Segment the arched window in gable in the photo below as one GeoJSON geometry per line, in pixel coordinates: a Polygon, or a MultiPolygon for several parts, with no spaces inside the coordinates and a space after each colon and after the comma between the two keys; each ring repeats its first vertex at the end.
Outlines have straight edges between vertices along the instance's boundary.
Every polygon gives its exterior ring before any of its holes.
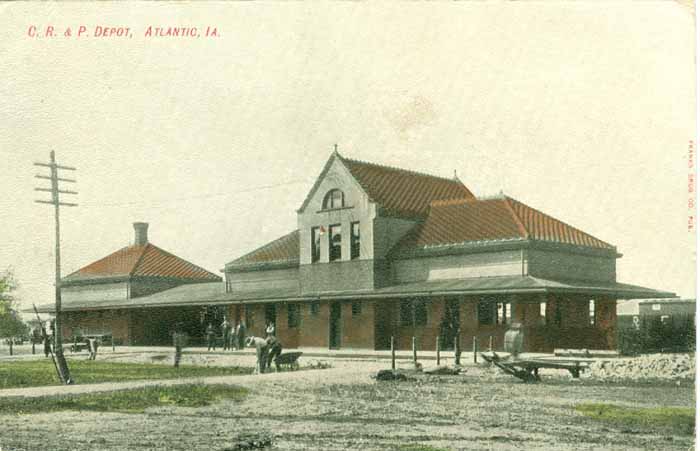
{"type": "Polygon", "coordinates": [[[344,194],[341,190],[337,189],[333,189],[328,192],[324,198],[322,209],[326,210],[327,209],[332,209],[341,208],[345,206],[344,199],[344,194]]]}

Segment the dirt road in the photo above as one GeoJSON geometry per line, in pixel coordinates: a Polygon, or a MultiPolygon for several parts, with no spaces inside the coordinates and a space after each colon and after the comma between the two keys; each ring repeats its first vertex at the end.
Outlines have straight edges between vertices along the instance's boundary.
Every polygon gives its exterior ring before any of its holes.
{"type": "Polygon", "coordinates": [[[359,362],[329,370],[303,371],[304,377],[246,378],[241,383],[252,391],[242,404],[226,401],[204,408],[154,408],[143,414],[72,412],[19,416],[1,415],[0,447],[4,450],[196,450],[224,450],[247,433],[273,436],[272,450],[503,450],[521,449],[548,450],[636,450],[691,449],[693,435],[655,435],[646,430],[612,426],[596,422],[574,412],[573,405],[583,402],[601,402],[638,406],[694,406],[693,386],[604,384],[590,380],[576,381],[564,376],[529,385],[489,369],[470,368],[464,376],[422,376],[407,382],[376,382],[368,376],[385,362],[359,362]]]}

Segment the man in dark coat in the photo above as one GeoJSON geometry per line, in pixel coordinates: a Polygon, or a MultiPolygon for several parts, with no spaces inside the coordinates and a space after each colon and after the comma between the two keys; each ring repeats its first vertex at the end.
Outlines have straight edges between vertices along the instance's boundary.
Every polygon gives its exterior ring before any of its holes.
{"type": "Polygon", "coordinates": [[[245,346],[246,328],[245,322],[241,321],[238,326],[236,330],[236,334],[237,346],[239,350],[243,350],[245,346]]]}
{"type": "Polygon", "coordinates": [[[229,350],[230,348],[230,337],[231,329],[230,324],[227,319],[228,318],[224,317],[224,320],[221,325],[223,340],[223,349],[225,350],[229,350]]]}
{"type": "Polygon", "coordinates": [[[186,344],[187,340],[187,335],[184,331],[183,323],[177,323],[174,329],[172,334],[173,338],[173,344],[175,348],[174,363],[174,367],[178,369],[180,362],[181,358],[183,349],[186,344]]]}
{"type": "Polygon", "coordinates": [[[271,368],[272,362],[275,361],[276,371],[279,372],[280,370],[280,366],[276,359],[281,355],[282,351],[282,346],[279,340],[273,335],[271,335],[266,339],[267,345],[267,351],[268,355],[267,359],[266,368],[271,368]]]}
{"type": "Polygon", "coordinates": [[[46,328],[42,325],[41,330],[43,340],[45,357],[48,357],[51,352],[51,344],[52,338],[49,334],[46,328]]]}
{"type": "Polygon", "coordinates": [[[207,327],[205,333],[207,341],[208,348],[208,352],[210,350],[215,350],[216,346],[215,347],[216,341],[215,343],[216,337],[216,330],[212,324],[211,322],[210,322],[207,327]]]}

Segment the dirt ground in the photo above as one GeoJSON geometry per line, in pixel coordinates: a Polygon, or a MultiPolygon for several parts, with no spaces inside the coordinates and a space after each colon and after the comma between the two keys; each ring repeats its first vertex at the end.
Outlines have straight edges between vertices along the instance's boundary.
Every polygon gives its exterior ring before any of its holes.
{"type": "MultiPolygon", "coordinates": [[[[301,371],[294,381],[263,376],[242,384],[252,391],[243,403],[225,401],[203,408],[153,408],[142,414],[127,414],[66,411],[52,414],[1,415],[0,446],[1,450],[221,450],[230,449],[242,437],[252,434],[272,437],[271,450],[397,450],[405,449],[492,450],[532,449],[537,450],[650,450],[693,449],[693,435],[658,435],[645,430],[614,426],[583,417],[572,409],[577,403],[600,402],[642,407],[663,406],[695,406],[693,384],[607,384],[593,380],[573,380],[563,373],[548,373],[540,384],[524,384],[491,368],[469,367],[466,374],[457,376],[418,376],[408,382],[376,382],[369,375],[388,365],[386,361],[333,361],[326,359],[334,366],[330,369],[301,371]]],[[[223,364],[214,356],[192,356],[191,362],[201,364],[223,364]]]]}

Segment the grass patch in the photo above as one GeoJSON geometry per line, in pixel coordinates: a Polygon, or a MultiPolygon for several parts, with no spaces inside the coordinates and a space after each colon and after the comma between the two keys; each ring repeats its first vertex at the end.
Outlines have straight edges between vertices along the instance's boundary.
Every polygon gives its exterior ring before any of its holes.
{"type": "Polygon", "coordinates": [[[695,422],[695,412],[693,408],[670,407],[657,407],[645,408],[618,406],[610,404],[598,403],[580,404],[576,406],[575,410],[590,418],[623,426],[652,430],[671,431],[682,434],[693,434],[695,422]]]}
{"type": "MultiPolygon", "coordinates": [[[[171,379],[191,377],[217,376],[251,374],[254,369],[239,367],[211,367],[183,366],[176,368],[169,366],[156,364],[122,363],[102,361],[76,360],[71,360],[68,362],[72,377],[76,383],[81,384],[138,380],[171,379]]],[[[43,360],[3,362],[0,366],[0,389],[55,385],[60,384],[51,359],[43,360]]]]}
{"type": "Polygon", "coordinates": [[[217,400],[224,399],[242,400],[248,392],[245,388],[225,385],[186,384],[174,386],[154,386],[110,392],[75,395],[69,395],[29,398],[0,398],[0,414],[24,414],[41,413],[68,410],[133,413],[143,413],[146,408],[160,406],[201,407],[206,406],[217,400]]]}

